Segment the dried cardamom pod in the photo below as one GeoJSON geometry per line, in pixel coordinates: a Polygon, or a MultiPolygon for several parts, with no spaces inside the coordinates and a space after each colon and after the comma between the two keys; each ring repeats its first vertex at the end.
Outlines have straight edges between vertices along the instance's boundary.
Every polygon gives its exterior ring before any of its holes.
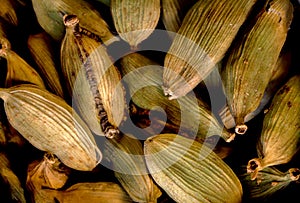
{"type": "Polygon", "coordinates": [[[144,144],[144,150],[146,163],[151,175],[155,181],[171,198],[177,202],[237,202],[241,202],[242,194],[243,193],[241,184],[238,178],[231,168],[209,148],[199,142],[174,134],[161,134],[147,139],[144,144]]]}
{"type": "Polygon", "coordinates": [[[5,87],[10,87],[16,84],[21,83],[29,83],[34,84],[40,87],[41,88],[45,88],[44,82],[36,70],[30,66],[27,62],[11,49],[11,47],[10,43],[7,39],[3,38],[0,41],[1,46],[0,53],[0,57],[2,57],[6,59],[7,63],[7,72],[5,84],[5,87]]]}
{"type": "Polygon", "coordinates": [[[19,25],[18,24],[18,19],[16,11],[17,6],[18,6],[14,0],[2,0],[0,6],[0,17],[7,21],[9,23],[15,26],[19,25]]]}
{"type": "Polygon", "coordinates": [[[163,0],[161,1],[162,11],[162,21],[167,31],[170,31],[175,33],[178,31],[187,12],[190,8],[192,6],[198,1],[196,0],[192,0],[188,1],[182,0],[163,0]]]}
{"type": "Polygon", "coordinates": [[[68,177],[70,173],[70,169],[63,165],[59,159],[53,154],[47,153],[45,153],[43,159],[32,162],[28,167],[27,176],[27,183],[32,184],[33,184],[40,187],[41,188],[46,188],[57,189],[62,188],[68,179],[68,177]]]}
{"type": "Polygon", "coordinates": [[[123,79],[129,90],[132,101],[141,108],[152,110],[158,107],[164,110],[168,118],[177,128],[185,131],[188,130],[191,135],[197,134],[197,138],[201,139],[215,135],[220,135],[225,141],[229,142],[236,136],[223,128],[223,127],[214,116],[205,103],[191,94],[182,97],[175,100],[170,100],[165,97],[161,88],[163,69],[156,63],[138,53],[133,53],[123,57],[121,60],[123,79]]]}
{"type": "Polygon", "coordinates": [[[231,44],[237,33],[240,27],[246,19],[256,0],[243,0],[237,2],[233,0],[224,0],[216,2],[208,0],[202,0],[204,1],[199,1],[189,9],[178,32],[173,41],[164,61],[163,86],[164,92],[171,100],[185,95],[201,82],[212,70],[217,62],[218,62],[224,57],[225,53],[231,44]]]}
{"type": "Polygon", "coordinates": [[[285,42],[288,30],[293,17],[293,6],[289,0],[269,0],[261,11],[254,20],[252,25],[249,26],[233,48],[225,62],[224,69],[222,75],[224,85],[224,89],[230,110],[235,120],[236,125],[235,130],[237,134],[243,134],[247,131],[247,127],[244,121],[246,116],[257,109],[262,99],[267,86],[271,77],[281,50],[285,42]]]}
{"type": "Polygon", "coordinates": [[[6,183],[8,184],[10,192],[11,197],[11,201],[15,202],[26,203],[26,200],[24,195],[24,191],[18,178],[15,174],[11,169],[10,167],[10,163],[8,159],[6,154],[2,152],[0,152],[0,175],[5,182],[6,183]]]}
{"type": "MultiPolygon", "coordinates": [[[[285,81],[288,75],[291,63],[291,52],[289,51],[281,54],[278,59],[270,80],[266,88],[263,96],[257,109],[246,115],[244,119],[244,123],[248,122],[249,121],[262,112],[266,106],[271,100],[276,92],[280,87],[282,85],[283,81],[285,81]]],[[[219,114],[226,128],[229,129],[233,128],[236,126],[234,118],[231,113],[229,108],[227,104],[220,110],[219,114]]]]}
{"type": "Polygon", "coordinates": [[[38,202],[43,198],[40,191],[44,188],[54,189],[58,189],[63,187],[67,181],[70,171],[70,169],[66,167],[59,161],[55,155],[46,152],[42,160],[38,160],[31,163],[28,167],[27,171],[26,188],[30,191],[32,202],[38,202]]]}
{"type": "Polygon", "coordinates": [[[122,188],[121,186],[116,183],[112,182],[102,182],[88,183],[84,182],[82,183],[78,183],[73,185],[65,190],[59,190],[61,191],[55,190],[43,189],[42,191],[49,197],[53,199],[53,202],[68,203],[80,202],[99,203],[126,203],[133,202],[126,192],[122,188]],[[55,199],[57,201],[54,201],[54,197],[55,199]]]}
{"type": "Polygon", "coordinates": [[[78,170],[92,170],[98,164],[102,157],[101,153],[96,144],[93,136],[88,127],[65,101],[61,98],[43,89],[40,89],[33,85],[27,85],[23,84],[9,88],[0,88],[0,98],[3,99],[4,103],[5,112],[9,122],[17,131],[35,147],[40,150],[55,154],[63,163],[71,168],[78,170]]]}
{"type": "Polygon", "coordinates": [[[31,55],[34,60],[36,63],[40,73],[50,91],[59,96],[63,98],[64,98],[64,95],[62,86],[60,81],[60,77],[57,68],[59,64],[55,60],[55,55],[52,44],[52,38],[45,32],[39,32],[41,33],[33,34],[29,35],[27,42],[28,47],[31,55]]]}
{"type": "Polygon", "coordinates": [[[132,49],[136,49],[139,44],[150,36],[154,30],[158,23],[160,16],[160,0],[145,0],[141,1],[123,0],[111,0],[110,8],[114,24],[117,31],[121,38],[127,42],[128,42],[132,49]]]}
{"type": "Polygon", "coordinates": [[[144,159],[143,152],[143,148],[141,142],[132,135],[124,135],[118,139],[107,139],[105,143],[104,152],[106,158],[110,161],[112,165],[112,169],[117,179],[118,179],[122,186],[132,199],[133,201],[138,202],[156,202],[158,197],[160,197],[162,193],[156,185],[148,174],[147,168],[144,159]]]}
{"type": "Polygon", "coordinates": [[[267,167],[257,173],[257,180],[251,180],[251,176],[248,174],[243,175],[241,178],[242,184],[245,185],[245,193],[247,193],[247,196],[253,200],[266,200],[280,190],[282,190],[290,184],[295,181],[298,181],[300,177],[300,170],[297,168],[292,168],[290,169],[286,172],[282,172],[277,169],[273,167],[267,167]]]}
{"type": "Polygon", "coordinates": [[[54,0],[50,1],[46,0],[32,0],[32,4],[39,23],[44,30],[55,40],[60,41],[63,39],[65,30],[63,19],[64,14],[73,14],[77,15],[81,22],[82,28],[88,30],[96,35],[101,38],[102,41],[106,43],[110,43],[116,40],[113,35],[110,31],[107,24],[103,19],[100,14],[91,4],[84,0],[54,0]]]}
{"type": "Polygon", "coordinates": [[[248,162],[247,169],[248,173],[251,173],[252,180],[256,178],[257,172],[269,166],[278,165],[289,162],[298,149],[298,144],[300,136],[300,119],[299,121],[300,113],[300,74],[292,77],[277,91],[265,116],[263,122],[263,126],[260,138],[257,144],[257,151],[259,158],[252,159],[248,162]]]}
{"type": "Polygon", "coordinates": [[[79,20],[76,15],[66,15],[64,18],[64,22],[66,26],[66,34],[63,40],[61,48],[61,53],[62,71],[65,77],[67,85],[72,96],[73,101],[79,113],[93,132],[99,135],[104,135],[108,137],[113,137],[114,135],[119,133],[118,127],[121,122],[125,119],[124,115],[126,107],[125,98],[125,92],[122,84],[120,83],[121,77],[119,72],[112,62],[107,53],[105,48],[98,42],[84,35],[82,35],[77,31],[80,29],[79,20]]]}

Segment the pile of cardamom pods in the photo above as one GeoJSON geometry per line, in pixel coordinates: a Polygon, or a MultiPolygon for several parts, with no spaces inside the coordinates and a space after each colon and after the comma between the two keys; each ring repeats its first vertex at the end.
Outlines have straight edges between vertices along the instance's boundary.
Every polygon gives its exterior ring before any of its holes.
{"type": "Polygon", "coordinates": [[[0,10],[0,202],[73,203],[81,202],[96,203],[123,203],[127,202],[150,203],[222,203],[281,202],[291,199],[299,203],[300,174],[300,2],[295,0],[62,0],[1,0],[0,10]]]}

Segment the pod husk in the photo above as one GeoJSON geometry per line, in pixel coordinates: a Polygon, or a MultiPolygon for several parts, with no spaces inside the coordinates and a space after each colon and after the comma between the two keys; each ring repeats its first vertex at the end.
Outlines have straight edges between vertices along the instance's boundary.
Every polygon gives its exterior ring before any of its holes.
{"type": "Polygon", "coordinates": [[[126,203],[133,202],[126,192],[125,192],[121,186],[116,183],[112,182],[83,182],[81,183],[77,183],[73,185],[65,190],[54,190],[44,189],[43,192],[55,202],[54,199],[62,203],[87,202],[92,203],[126,203]]]}
{"type": "Polygon", "coordinates": [[[38,72],[31,66],[22,58],[15,52],[11,50],[11,46],[10,42],[6,39],[1,37],[0,41],[2,48],[1,46],[0,53],[0,57],[4,58],[7,62],[7,71],[5,83],[5,87],[10,87],[17,84],[24,83],[29,83],[34,84],[40,87],[41,88],[46,88],[44,83],[38,72]]]}
{"type": "Polygon", "coordinates": [[[33,85],[27,85],[23,84],[9,88],[0,88],[0,98],[3,99],[5,112],[9,122],[17,131],[35,147],[40,150],[55,154],[63,163],[71,168],[78,170],[89,171],[96,167],[96,166],[102,158],[102,155],[96,144],[93,136],[87,125],[84,122],[63,99],[45,90],[40,89],[33,85]]]}
{"type": "Polygon", "coordinates": [[[43,78],[46,84],[48,89],[53,93],[61,97],[62,98],[64,98],[64,95],[62,86],[60,80],[60,76],[58,72],[58,68],[60,64],[58,64],[56,60],[55,62],[55,57],[56,57],[54,52],[52,42],[53,44],[53,39],[45,32],[39,32],[41,33],[34,34],[30,34],[28,38],[27,43],[30,53],[33,59],[36,63],[42,78],[43,78]]]}
{"type": "Polygon", "coordinates": [[[146,163],[151,175],[159,186],[176,202],[233,202],[241,202],[242,194],[243,193],[241,184],[238,178],[229,166],[210,149],[198,142],[175,134],[161,134],[147,139],[144,144],[144,150],[146,163]]]}
{"type": "Polygon", "coordinates": [[[37,160],[29,164],[27,171],[26,187],[28,191],[30,191],[31,198],[32,202],[39,202],[43,197],[40,192],[43,188],[56,189],[62,188],[66,183],[68,179],[70,173],[70,169],[62,164],[54,155],[49,153],[45,153],[42,160],[37,160]]]}
{"type": "Polygon", "coordinates": [[[121,60],[123,79],[130,92],[131,99],[138,107],[145,109],[153,110],[158,107],[164,110],[168,118],[181,132],[188,131],[190,135],[196,137],[201,140],[214,135],[220,135],[225,141],[229,142],[233,139],[235,135],[224,129],[209,109],[208,105],[201,100],[197,99],[195,95],[190,94],[175,100],[169,100],[165,97],[161,88],[162,82],[162,77],[163,69],[156,63],[138,53],[133,53],[122,58],[121,60]]]}
{"type": "Polygon", "coordinates": [[[161,15],[162,21],[167,31],[170,31],[175,33],[178,31],[187,12],[197,1],[198,0],[191,0],[187,1],[183,0],[162,0],[161,3],[162,9],[162,13],[161,15]]]}
{"type": "Polygon", "coordinates": [[[247,127],[244,122],[246,116],[257,109],[262,99],[273,72],[276,66],[276,63],[286,39],[287,35],[293,16],[293,5],[287,0],[271,0],[266,2],[265,6],[245,31],[234,47],[231,51],[225,63],[222,77],[224,85],[224,89],[230,110],[235,120],[236,125],[235,130],[237,134],[245,134],[247,127]]]}
{"type": "Polygon", "coordinates": [[[287,171],[286,172],[282,172],[277,169],[274,167],[267,167],[262,170],[258,172],[256,180],[251,180],[251,176],[248,174],[243,175],[241,178],[242,183],[244,186],[245,190],[245,194],[249,198],[253,200],[262,200],[266,201],[270,198],[275,194],[283,190],[289,185],[294,182],[298,181],[300,176],[300,170],[297,168],[291,168],[287,171]]]}
{"type": "Polygon", "coordinates": [[[100,14],[91,4],[84,0],[55,0],[51,1],[45,0],[32,0],[32,4],[38,21],[40,25],[51,37],[57,41],[61,41],[64,37],[65,29],[63,19],[64,14],[73,14],[77,15],[81,22],[82,28],[88,30],[96,35],[101,38],[102,42],[109,43],[116,40],[113,35],[110,31],[107,24],[103,19],[100,14]]]}
{"type": "MultiPolygon", "coordinates": [[[[276,65],[266,89],[262,98],[259,105],[256,110],[246,115],[244,119],[244,123],[245,123],[251,120],[261,113],[270,102],[278,89],[279,89],[285,80],[287,80],[288,75],[291,65],[291,52],[289,51],[287,52],[283,52],[279,57],[277,61],[276,65]]],[[[226,105],[221,109],[220,110],[219,114],[226,128],[229,129],[233,128],[236,126],[234,118],[230,112],[230,108],[226,105]]]]}
{"type": "Polygon", "coordinates": [[[112,166],[115,176],[118,180],[124,189],[135,202],[157,202],[157,200],[162,194],[160,190],[156,185],[148,174],[148,171],[144,159],[143,152],[143,148],[141,142],[136,138],[132,135],[124,135],[118,139],[110,139],[106,140],[104,153],[106,158],[111,162],[112,166]]]}
{"type": "Polygon", "coordinates": [[[10,167],[10,163],[8,159],[6,154],[4,152],[0,152],[0,175],[5,182],[7,184],[9,188],[10,196],[11,201],[14,201],[22,203],[26,203],[25,195],[24,194],[24,190],[21,185],[20,181],[13,171],[12,171],[10,167]]]}
{"type": "Polygon", "coordinates": [[[67,167],[63,165],[59,159],[54,155],[49,153],[45,153],[43,159],[41,160],[37,160],[29,164],[27,172],[27,178],[26,182],[32,184],[33,184],[41,188],[43,188],[58,189],[63,187],[67,181],[70,173],[70,168],[67,167]]]}
{"type": "Polygon", "coordinates": [[[224,0],[216,2],[208,0],[202,0],[204,1],[199,1],[191,7],[186,15],[180,28],[172,43],[164,61],[163,86],[165,95],[169,97],[169,99],[175,99],[185,95],[192,90],[205,78],[206,78],[215,66],[224,56],[236,35],[241,25],[244,23],[256,0],[243,0],[238,2],[231,0],[224,0]]]}
{"type": "Polygon", "coordinates": [[[111,0],[110,8],[114,24],[117,31],[120,37],[127,42],[128,42],[132,49],[137,49],[137,46],[151,35],[158,23],[160,16],[160,0],[145,0],[141,1],[123,0],[111,0]]]}
{"type": "Polygon", "coordinates": [[[63,17],[66,25],[66,33],[61,46],[61,56],[62,70],[70,94],[78,112],[86,122],[90,128],[95,134],[110,137],[112,137],[118,133],[118,125],[125,119],[124,114],[126,108],[125,99],[125,94],[123,86],[120,82],[121,80],[120,74],[118,70],[113,64],[106,51],[105,47],[98,42],[84,35],[82,35],[77,31],[80,29],[79,20],[74,14],[63,17]]]}
{"type": "Polygon", "coordinates": [[[300,136],[300,132],[299,128],[300,124],[299,118],[300,114],[300,75],[296,75],[289,79],[277,92],[272,100],[271,105],[268,109],[263,121],[263,126],[260,138],[257,143],[257,152],[260,157],[252,159],[248,162],[247,171],[251,174],[253,180],[257,177],[257,172],[269,166],[278,165],[288,163],[297,151],[298,149],[298,144],[300,136]]]}

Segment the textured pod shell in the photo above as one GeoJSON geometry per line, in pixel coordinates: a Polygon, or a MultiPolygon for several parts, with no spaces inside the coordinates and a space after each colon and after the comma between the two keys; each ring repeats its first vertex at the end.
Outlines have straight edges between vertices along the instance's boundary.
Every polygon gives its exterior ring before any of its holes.
{"type": "Polygon", "coordinates": [[[122,58],[121,60],[123,79],[129,89],[132,101],[141,108],[150,110],[159,107],[164,110],[168,118],[177,128],[177,129],[188,130],[191,135],[197,134],[197,138],[202,140],[213,135],[220,135],[225,140],[229,142],[234,138],[234,135],[228,132],[217,120],[204,102],[196,98],[195,95],[190,94],[175,100],[169,100],[165,97],[161,88],[162,82],[162,77],[163,69],[158,64],[138,53],[133,53],[122,58]],[[137,81],[136,78],[140,78],[137,81]]]}
{"type": "Polygon", "coordinates": [[[239,134],[244,134],[248,127],[244,124],[245,116],[258,108],[271,77],[281,50],[284,44],[293,15],[293,6],[289,0],[274,0],[272,1],[268,1],[264,7],[255,19],[255,21],[241,37],[230,53],[225,63],[224,70],[222,74],[224,85],[224,89],[232,115],[235,119],[236,127],[235,131],[239,134]]]}
{"type": "Polygon", "coordinates": [[[300,175],[300,170],[297,168],[291,168],[287,171],[286,172],[282,172],[277,169],[273,167],[268,167],[258,172],[257,176],[257,180],[251,180],[251,176],[248,174],[246,174],[241,177],[241,181],[244,186],[245,190],[245,193],[247,193],[247,196],[253,200],[266,200],[277,192],[284,189],[286,187],[293,182],[299,180],[300,175]]]}
{"type": "Polygon", "coordinates": [[[177,202],[211,202],[215,203],[224,202],[238,203],[241,202],[242,194],[242,187],[240,182],[236,175],[226,163],[207,147],[193,140],[182,137],[175,134],[161,134],[147,139],[144,144],[144,148],[146,163],[151,175],[159,186],[173,199],[177,202]]]}
{"type": "Polygon", "coordinates": [[[0,40],[1,46],[2,46],[0,50],[0,56],[6,59],[7,63],[7,72],[5,84],[5,87],[10,87],[16,84],[25,83],[29,83],[34,84],[40,87],[41,88],[46,88],[42,79],[37,71],[32,67],[22,58],[15,52],[11,50],[11,46],[9,41],[7,39],[3,38],[1,39],[0,40]]]}
{"type": "Polygon", "coordinates": [[[20,181],[13,171],[12,171],[10,167],[10,163],[5,153],[1,152],[0,155],[0,174],[1,180],[3,180],[9,187],[10,197],[12,202],[14,201],[22,203],[26,203],[25,195],[24,194],[24,190],[21,185],[20,181]]]}
{"type": "Polygon", "coordinates": [[[194,5],[197,1],[198,0],[191,0],[187,1],[183,0],[163,0],[161,1],[162,7],[162,14],[161,18],[166,30],[173,32],[177,32],[182,24],[182,22],[186,14],[190,7],[194,5]]]}
{"type": "Polygon", "coordinates": [[[77,15],[81,22],[82,27],[99,36],[103,42],[105,42],[113,38],[113,35],[110,31],[106,22],[102,18],[99,12],[93,8],[93,6],[84,0],[51,0],[53,1],[45,0],[32,0],[32,4],[39,23],[44,30],[54,39],[58,41],[62,40],[64,36],[65,29],[63,21],[63,16],[66,14],[73,14],[77,15]]]}
{"type": "Polygon", "coordinates": [[[132,199],[133,201],[138,202],[156,202],[161,193],[159,189],[154,183],[150,176],[148,175],[148,171],[144,159],[143,152],[143,148],[141,142],[137,139],[131,135],[124,135],[119,139],[112,139],[106,140],[104,153],[106,158],[112,163],[112,168],[116,177],[122,186],[132,199]]]}
{"type": "Polygon", "coordinates": [[[254,174],[251,174],[254,180],[258,171],[268,166],[284,164],[290,161],[293,156],[297,151],[300,134],[300,123],[299,119],[300,115],[300,76],[298,75],[289,79],[286,84],[279,89],[272,100],[272,101],[267,113],[264,118],[263,127],[260,138],[257,144],[257,151],[260,158],[253,159],[248,162],[247,171],[254,174]]]}
{"type": "Polygon", "coordinates": [[[57,69],[59,64],[54,60],[56,56],[55,55],[52,44],[52,38],[45,32],[41,32],[37,34],[33,34],[29,35],[27,42],[28,47],[32,57],[36,63],[42,78],[43,78],[47,86],[51,92],[61,97],[62,98],[64,98],[64,95],[62,86],[60,80],[60,76],[57,69]]]}
{"type": "Polygon", "coordinates": [[[61,55],[62,71],[66,80],[66,83],[75,105],[79,113],[86,122],[92,131],[98,135],[106,135],[105,128],[107,122],[114,127],[118,127],[121,122],[125,119],[124,114],[126,106],[125,103],[125,92],[122,84],[121,83],[121,77],[119,72],[110,59],[106,51],[105,47],[98,42],[84,35],[78,34],[79,24],[79,20],[76,16],[70,15],[64,18],[66,26],[66,33],[61,46],[61,55]],[[102,120],[103,115],[107,116],[107,119],[102,120]],[[103,110],[96,107],[98,106],[103,106],[103,110]]]}
{"type": "MultiPolygon", "coordinates": [[[[291,52],[287,51],[289,52],[284,52],[280,55],[278,59],[270,80],[269,82],[262,98],[259,105],[255,111],[253,111],[245,116],[244,121],[245,123],[249,121],[254,118],[263,111],[266,106],[271,100],[275,94],[276,92],[287,78],[289,71],[291,63],[291,52]]],[[[233,128],[236,126],[234,118],[230,112],[230,108],[226,105],[220,110],[219,114],[226,128],[229,129],[233,128]]]]}
{"type": "Polygon", "coordinates": [[[46,153],[43,158],[44,159],[35,161],[30,164],[29,164],[27,172],[27,178],[26,182],[27,184],[27,188],[30,188],[30,185],[34,184],[36,188],[43,188],[57,189],[62,188],[67,181],[68,180],[68,176],[70,172],[70,169],[66,167],[59,161],[55,155],[48,153],[46,153]]]}
{"type": "Polygon", "coordinates": [[[25,138],[35,147],[40,150],[49,152],[54,154],[66,165],[77,170],[92,170],[98,163],[101,160],[102,156],[94,140],[94,138],[88,127],[65,101],[61,98],[45,90],[40,89],[32,85],[21,85],[5,89],[0,89],[0,96],[4,101],[4,107],[9,123],[25,138]]]}
{"type": "Polygon", "coordinates": [[[58,191],[56,190],[43,189],[43,192],[55,202],[54,198],[61,203],[72,203],[78,202],[101,203],[128,203],[133,202],[126,192],[122,188],[121,186],[116,183],[110,182],[98,182],[90,183],[84,182],[82,183],[77,183],[73,185],[65,190],[58,191]]]}
{"type": "Polygon", "coordinates": [[[200,83],[212,70],[217,62],[221,60],[235,37],[240,27],[244,22],[256,0],[243,0],[238,2],[231,0],[224,0],[216,2],[208,0],[201,1],[198,1],[187,13],[179,30],[173,41],[171,46],[165,58],[164,65],[163,82],[164,92],[171,100],[185,95],[200,83]]]}
{"type": "Polygon", "coordinates": [[[111,7],[110,7],[115,27],[118,33],[122,39],[128,42],[130,46],[134,49],[143,41],[149,37],[154,30],[159,20],[160,14],[160,0],[140,0],[136,1],[128,0],[111,0],[111,7]]]}

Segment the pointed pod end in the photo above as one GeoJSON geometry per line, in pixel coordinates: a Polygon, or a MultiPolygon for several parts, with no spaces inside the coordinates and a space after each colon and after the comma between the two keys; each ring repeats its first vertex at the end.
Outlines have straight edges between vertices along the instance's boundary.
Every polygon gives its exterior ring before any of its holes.
{"type": "Polygon", "coordinates": [[[65,26],[68,27],[75,27],[78,23],[79,25],[79,20],[77,16],[75,15],[69,15],[67,14],[63,16],[63,21],[65,26]]]}
{"type": "Polygon", "coordinates": [[[177,96],[176,96],[172,90],[169,89],[171,88],[164,86],[162,86],[163,91],[165,96],[168,97],[169,100],[177,99],[179,97],[177,96]]]}
{"type": "Polygon", "coordinates": [[[262,160],[259,158],[255,158],[248,161],[247,169],[247,173],[250,173],[251,175],[251,180],[255,180],[257,176],[258,172],[259,171],[263,169],[262,164],[261,165],[262,160]]]}
{"type": "Polygon", "coordinates": [[[105,137],[109,139],[118,138],[120,135],[120,131],[118,129],[114,128],[108,128],[105,133],[105,137]]]}
{"type": "Polygon", "coordinates": [[[290,179],[293,181],[295,181],[299,180],[300,176],[300,169],[296,168],[292,168],[288,170],[288,171],[290,175],[290,179]]]}
{"type": "Polygon", "coordinates": [[[230,133],[230,137],[225,140],[228,144],[229,143],[234,140],[234,139],[236,135],[235,133],[230,133]]]}
{"type": "Polygon", "coordinates": [[[10,95],[9,91],[5,88],[0,88],[0,98],[5,101],[7,100],[10,95]]]}
{"type": "Polygon", "coordinates": [[[239,125],[236,125],[235,129],[235,133],[239,134],[240,135],[241,135],[245,134],[248,128],[247,125],[243,124],[239,125]]]}

